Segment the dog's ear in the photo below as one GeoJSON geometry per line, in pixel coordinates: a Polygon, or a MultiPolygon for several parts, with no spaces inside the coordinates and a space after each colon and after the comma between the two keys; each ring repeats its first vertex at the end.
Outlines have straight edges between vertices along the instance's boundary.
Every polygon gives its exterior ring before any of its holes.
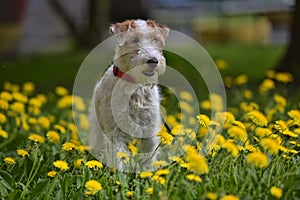
{"type": "Polygon", "coordinates": [[[165,39],[166,39],[169,34],[170,30],[168,27],[164,26],[165,27],[160,27],[160,31],[161,31],[165,39]]]}
{"type": "Polygon", "coordinates": [[[123,45],[127,39],[128,32],[132,29],[136,27],[135,22],[134,20],[126,20],[126,21],[119,23],[118,23],[111,25],[109,30],[110,34],[117,35],[118,35],[118,41],[119,45],[123,45]]]}
{"type": "Polygon", "coordinates": [[[165,39],[166,39],[169,34],[170,29],[166,26],[155,22],[156,21],[151,20],[147,20],[147,25],[151,27],[156,28],[160,31],[165,39]]]}
{"type": "Polygon", "coordinates": [[[116,34],[129,31],[131,29],[136,27],[135,22],[134,20],[126,20],[126,21],[119,23],[118,23],[111,25],[109,30],[110,34],[116,34]]]}

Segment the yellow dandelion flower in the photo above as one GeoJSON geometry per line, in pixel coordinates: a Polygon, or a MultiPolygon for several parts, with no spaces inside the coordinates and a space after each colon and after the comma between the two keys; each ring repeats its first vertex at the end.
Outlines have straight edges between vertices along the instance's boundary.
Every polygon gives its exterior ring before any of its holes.
{"type": "Polygon", "coordinates": [[[259,149],[251,145],[247,144],[246,146],[245,144],[245,150],[249,151],[250,152],[255,152],[259,151],[259,149]]]}
{"type": "Polygon", "coordinates": [[[200,103],[200,107],[205,110],[210,110],[211,108],[211,102],[209,100],[205,100],[200,103]]]}
{"type": "Polygon", "coordinates": [[[283,135],[285,135],[296,138],[297,137],[299,136],[295,133],[289,130],[287,130],[283,132],[283,135]]]}
{"type": "Polygon", "coordinates": [[[288,126],[286,122],[282,120],[277,120],[279,121],[275,121],[275,123],[274,128],[278,131],[282,133],[288,130],[288,126]]]}
{"type": "Polygon", "coordinates": [[[83,114],[80,114],[79,117],[79,125],[80,129],[84,130],[88,130],[90,126],[89,120],[87,116],[83,114]]]}
{"type": "Polygon", "coordinates": [[[259,108],[258,104],[257,104],[254,102],[249,102],[251,103],[245,102],[241,102],[240,104],[240,108],[241,108],[243,112],[249,112],[253,110],[258,110],[259,108]]]}
{"type": "Polygon", "coordinates": [[[275,84],[273,80],[266,78],[268,79],[263,80],[263,81],[260,85],[258,89],[259,91],[259,93],[264,94],[268,92],[270,90],[274,88],[275,88],[275,84]]]}
{"type": "Polygon", "coordinates": [[[17,154],[22,157],[29,156],[29,154],[26,150],[20,149],[18,151],[17,149],[17,154]]]}
{"type": "Polygon", "coordinates": [[[284,155],[282,155],[283,158],[287,160],[291,160],[291,156],[286,155],[285,153],[284,155]]]}
{"type": "Polygon", "coordinates": [[[279,188],[275,186],[272,186],[270,190],[270,193],[275,197],[278,199],[282,197],[282,189],[279,188]]]}
{"type": "Polygon", "coordinates": [[[298,154],[298,151],[294,149],[287,149],[287,152],[293,154],[298,154]]]}
{"type": "Polygon", "coordinates": [[[210,123],[210,119],[207,115],[201,114],[200,113],[197,117],[199,124],[203,127],[204,127],[208,128],[210,123]]]}
{"type": "Polygon", "coordinates": [[[29,139],[35,142],[41,143],[41,144],[45,142],[45,138],[43,136],[36,134],[30,134],[28,138],[29,139]]]}
{"type": "Polygon", "coordinates": [[[257,127],[255,130],[255,135],[259,137],[260,138],[271,135],[272,134],[272,130],[268,128],[257,127]]]}
{"type": "Polygon", "coordinates": [[[300,110],[290,110],[288,113],[289,117],[293,119],[295,122],[299,124],[300,122],[300,110]]]}
{"type": "Polygon", "coordinates": [[[229,76],[227,76],[223,78],[224,82],[224,85],[229,88],[232,86],[233,82],[233,77],[229,76]]]}
{"type": "Polygon", "coordinates": [[[146,193],[151,194],[149,195],[153,194],[154,188],[152,187],[148,188],[147,187],[146,193]]]}
{"type": "Polygon", "coordinates": [[[15,159],[11,157],[6,157],[5,159],[4,157],[4,162],[8,164],[12,164],[11,165],[16,163],[15,159]]]}
{"type": "Polygon", "coordinates": [[[225,136],[219,135],[217,135],[217,144],[219,145],[223,145],[226,141],[224,137],[225,136]]]}
{"type": "Polygon", "coordinates": [[[100,162],[96,160],[93,160],[86,162],[85,165],[86,166],[90,168],[96,168],[94,167],[103,168],[103,164],[100,162]]]}
{"type": "Polygon", "coordinates": [[[76,148],[76,145],[72,142],[67,142],[63,144],[62,147],[64,150],[69,151],[70,151],[76,148]]]}
{"type": "Polygon", "coordinates": [[[19,113],[24,113],[25,109],[25,107],[23,103],[21,102],[15,102],[10,106],[12,107],[10,107],[12,111],[19,113]]]}
{"type": "Polygon", "coordinates": [[[47,174],[47,176],[52,177],[52,178],[56,176],[57,172],[53,170],[51,172],[50,170],[47,174]]]}
{"type": "Polygon", "coordinates": [[[175,116],[171,115],[169,115],[166,117],[166,121],[168,125],[172,126],[176,126],[178,123],[175,116]]]}
{"type": "Polygon", "coordinates": [[[27,95],[32,93],[33,91],[34,93],[35,87],[34,83],[30,82],[25,82],[27,83],[24,83],[22,87],[23,91],[24,94],[28,94],[27,95]]]}
{"type": "Polygon", "coordinates": [[[39,100],[42,104],[42,105],[46,103],[47,102],[47,98],[46,95],[42,94],[38,94],[36,97],[38,100],[39,98],[39,100]]]}
{"type": "Polygon", "coordinates": [[[216,65],[219,70],[223,70],[227,68],[228,64],[224,59],[217,59],[215,62],[216,65]]]}
{"type": "Polygon", "coordinates": [[[168,163],[166,161],[162,160],[156,160],[158,161],[154,161],[152,164],[153,166],[158,168],[161,167],[168,165],[168,163]]]}
{"type": "Polygon", "coordinates": [[[261,146],[270,153],[273,154],[278,154],[279,150],[279,145],[277,141],[273,139],[269,138],[265,138],[261,140],[261,146]]]}
{"type": "Polygon", "coordinates": [[[235,121],[232,122],[233,125],[241,128],[245,130],[246,130],[246,127],[243,122],[235,120],[235,121]]]}
{"type": "Polygon", "coordinates": [[[83,111],[85,110],[86,106],[83,99],[81,97],[77,96],[73,96],[73,100],[74,108],[79,111],[83,111]]]}
{"type": "Polygon", "coordinates": [[[196,149],[190,146],[186,148],[186,160],[188,164],[188,169],[192,171],[194,171],[200,174],[206,174],[209,172],[209,168],[206,160],[204,156],[199,153],[198,152],[196,149]]]}
{"type": "Polygon", "coordinates": [[[160,136],[160,139],[163,145],[167,145],[172,143],[174,137],[166,131],[164,130],[162,130],[158,132],[157,135],[160,136]]]}
{"type": "Polygon", "coordinates": [[[248,76],[246,74],[242,74],[238,76],[234,79],[234,84],[239,86],[242,85],[246,84],[248,81],[248,76]]]}
{"type": "Polygon", "coordinates": [[[80,145],[78,145],[75,147],[78,151],[83,152],[87,152],[91,150],[90,146],[80,145]]]}
{"type": "Polygon", "coordinates": [[[141,172],[140,175],[141,178],[148,178],[152,176],[153,174],[153,172],[149,171],[143,171],[145,172],[141,172]]]}
{"type": "Polygon", "coordinates": [[[198,182],[202,182],[202,178],[201,180],[200,176],[194,174],[190,174],[186,176],[187,179],[198,182]]]}
{"type": "Polygon", "coordinates": [[[84,162],[84,160],[82,159],[77,159],[74,163],[74,167],[76,168],[80,168],[84,162]]]}
{"type": "Polygon", "coordinates": [[[233,195],[225,195],[227,196],[223,196],[220,200],[239,200],[239,198],[233,195]]]}
{"type": "Polygon", "coordinates": [[[266,117],[261,112],[257,110],[254,110],[249,112],[248,111],[247,115],[253,123],[259,126],[266,126],[268,123],[268,121],[266,117]]]}
{"type": "Polygon", "coordinates": [[[124,163],[129,163],[130,158],[128,154],[129,153],[123,152],[117,152],[116,155],[116,157],[124,161],[124,163]]]}
{"type": "Polygon", "coordinates": [[[183,161],[181,163],[180,161],[180,166],[183,168],[187,169],[189,166],[189,164],[183,161]]]}
{"type": "Polygon", "coordinates": [[[275,78],[275,76],[276,72],[273,70],[267,70],[266,75],[266,77],[273,79],[275,78]]]}
{"type": "Polygon", "coordinates": [[[276,94],[275,93],[274,98],[275,102],[279,105],[286,106],[287,101],[283,96],[276,94]]]}
{"type": "Polygon", "coordinates": [[[15,100],[22,103],[26,103],[28,100],[27,96],[26,96],[23,94],[19,92],[13,92],[12,95],[15,100]]]}
{"type": "Polygon", "coordinates": [[[12,97],[11,93],[4,91],[0,93],[0,99],[2,99],[8,101],[8,102],[12,100],[13,99],[13,95],[12,97]]]}
{"type": "Polygon", "coordinates": [[[291,73],[287,72],[278,72],[275,74],[275,78],[274,76],[275,80],[276,80],[285,84],[286,84],[293,81],[293,77],[291,73]]]}
{"type": "Polygon", "coordinates": [[[288,151],[289,150],[285,147],[281,145],[279,147],[280,151],[287,153],[288,151]]]}
{"type": "Polygon", "coordinates": [[[69,93],[68,89],[64,88],[66,87],[61,86],[57,86],[55,89],[55,93],[60,96],[64,96],[68,94],[69,93]]]}
{"type": "Polygon", "coordinates": [[[64,126],[56,124],[55,126],[54,124],[54,128],[57,130],[59,130],[57,131],[63,134],[67,133],[66,132],[66,130],[64,126]]]}
{"type": "Polygon", "coordinates": [[[162,184],[160,185],[165,185],[166,181],[167,180],[163,177],[157,176],[159,175],[154,175],[152,178],[152,180],[156,182],[162,184]]]}
{"type": "Polygon", "coordinates": [[[62,160],[58,160],[54,162],[53,161],[53,165],[61,170],[68,170],[69,168],[68,163],[62,160]]]}
{"type": "Polygon", "coordinates": [[[246,130],[241,128],[237,126],[232,126],[232,127],[227,130],[229,131],[227,131],[229,135],[233,138],[241,141],[244,142],[247,140],[248,136],[246,130]]]}
{"type": "Polygon", "coordinates": [[[247,163],[254,165],[259,168],[263,168],[268,166],[268,159],[267,155],[259,151],[255,152],[254,152],[247,155],[246,159],[247,163]]]}
{"type": "Polygon", "coordinates": [[[181,135],[185,134],[184,130],[185,130],[183,126],[184,125],[179,124],[175,126],[171,131],[172,134],[175,135],[181,135]]]}
{"type": "Polygon", "coordinates": [[[184,101],[182,101],[178,104],[180,104],[180,108],[185,112],[191,114],[195,113],[194,112],[194,110],[192,106],[186,102],[184,101]]]}
{"type": "Polygon", "coordinates": [[[210,200],[216,200],[218,197],[218,195],[214,193],[210,192],[207,192],[206,194],[206,198],[210,200]]]}
{"type": "Polygon", "coordinates": [[[132,191],[128,191],[125,193],[126,197],[130,198],[133,197],[133,192],[132,191]]]}
{"type": "Polygon", "coordinates": [[[253,92],[251,90],[247,89],[243,91],[243,96],[247,99],[252,99],[253,97],[253,92]]]}
{"type": "Polygon", "coordinates": [[[4,138],[8,138],[8,133],[5,131],[0,129],[0,137],[4,138]]]}
{"type": "Polygon", "coordinates": [[[54,131],[49,131],[46,135],[50,142],[54,143],[58,143],[60,140],[60,136],[54,131]]]}
{"type": "Polygon", "coordinates": [[[66,95],[68,96],[63,96],[62,98],[57,101],[57,107],[60,109],[64,109],[68,107],[71,107],[72,105],[72,96],[70,95],[66,95]]]}
{"type": "Polygon", "coordinates": [[[182,160],[180,157],[175,156],[171,156],[169,159],[174,162],[180,163],[182,160]]]}
{"type": "Polygon", "coordinates": [[[97,193],[102,190],[102,186],[101,185],[98,181],[94,180],[90,180],[85,183],[85,187],[87,191],[84,193],[87,195],[95,195],[97,193]]]}
{"type": "Polygon", "coordinates": [[[190,92],[186,91],[181,91],[179,94],[180,98],[186,101],[191,102],[193,101],[193,96],[190,92]]]}
{"type": "Polygon", "coordinates": [[[41,107],[42,105],[42,101],[41,103],[40,99],[36,98],[31,98],[29,101],[29,105],[32,106],[37,107],[41,107]]]}
{"type": "Polygon", "coordinates": [[[42,128],[47,129],[50,127],[50,123],[51,123],[49,119],[46,117],[43,116],[38,118],[38,123],[42,128]]]}
{"type": "Polygon", "coordinates": [[[222,96],[218,95],[219,94],[212,93],[211,95],[210,93],[210,97],[212,108],[215,111],[220,111],[224,110],[224,104],[222,96]]]}
{"type": "Polygon", "coordinates": [[[5,83],[4,81],[3,88],[4,90],[13,91],[11,92],[18,91],[19,91],[19,86],[17,85],[11,84],[11,83],[6,81],[5,83]]]}
{"type": "Polygon", "coordinates": [[[169,169],[161,169],[155,172],[156,177],[157,176],[166,175],[170,173],[169,169]]]}
{"type": "Polygon", "coordinates": [[[5,110],[7,110],[9,108],[9,104],[6,100],[2,99],[0,99],[0,109],[5,110]]]}
{"type": "Polygon", "coordinates": [[[231,153],[232,156],[236,157],[238,155],[239,151],[238,147],[232,142],[228,141],[226,141],[221,147],[225,149],[230,153],[231,153]]]}

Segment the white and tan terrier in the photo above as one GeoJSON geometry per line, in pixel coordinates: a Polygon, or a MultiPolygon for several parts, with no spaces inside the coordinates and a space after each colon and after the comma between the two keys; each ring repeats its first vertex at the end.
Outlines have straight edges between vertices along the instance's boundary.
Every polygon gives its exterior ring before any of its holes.
{"type": "Polygon", "coordinates": [[[150,20],[128,20],[121,23],[116,23],[110,27],[110,31],[117,40],[116,51],[112,65],[109,67],[95,87],[94,94],[91,106],[91,132],[90,143],[94,154],[110,167],[115,167],[118,169],[123,170],[124,165],[120,159],[117,159],[117,152],[124,152],[130,154],[128,147],[129,143],[136,139],[140,142],[138,150],[140,157],[137,164],[142,168],[147,167],[156,158],[155,152],[160,142],[159,137],[155,134],[161,129],[162,121],[160,111],[160,97],[158,88],[156,84],[158,80],[158,75],[163,74],[166,68],[166,62],[163,53],[163,49],[165,40],[169,33],[169,28],[150,20]]]}

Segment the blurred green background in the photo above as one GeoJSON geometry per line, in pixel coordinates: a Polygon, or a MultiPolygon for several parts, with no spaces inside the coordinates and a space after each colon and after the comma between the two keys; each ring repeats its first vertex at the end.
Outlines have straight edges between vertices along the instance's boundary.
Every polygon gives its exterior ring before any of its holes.
{"type": "MultiPolygon", "coordinates": [[[[35,82],[38,91],[52,90],[57,84],[72,88],[78,69],[87,55],[95,46],[108,37],[108,28],[110,24],[133,18],[150,18],[167,25],[173,29],[184,33],[198,41],[206,50],[214,61],[221,60],[225,62],[226,69],[220,71],[224,75],[236,76],[243,73],[247,74],[250,79],[250,84],[255,84],[261,80],[268,69],[276,69],[284,56],[290,40],[290,26],[292,19],[295,1],[288,1],[286,5],[282,4],[278,5],[275,1],[262,2],[258,1],[205,1],[197,0],[171,1],[149,0],[136,0],[128,1],[125,6],[124,1],[116,0],[111,1],[105,0],[74,0],[71,5],[68,1],[46,0],[1,0],[0,5],[0,85],[7,81],[14,83],[23,83],[27,81],[35,82]]],[[[167,65],[185,65],[185,63],[178,61],[176,57],[166,53],[167,65]]],[[[189,47],[183,47],[189,51],[189,47]]],[[[191,54],[196,53],[191,50],[191,54]]]]}

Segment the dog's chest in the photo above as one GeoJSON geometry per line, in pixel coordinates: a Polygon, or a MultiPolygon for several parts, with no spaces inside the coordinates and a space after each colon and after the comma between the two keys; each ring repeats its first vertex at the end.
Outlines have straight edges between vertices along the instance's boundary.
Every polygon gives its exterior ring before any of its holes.
{"type": "Polygon", "coordinates": [[[151,120],[157,116],[154,115],[158,112],[159,106],[159,100],[158,91],[156,87],[145,86],[139,88],[134,92],[130,98],[129,105],[129,114],[133,121],[141,126],[148,126],[151,122],[151,120]]]}

